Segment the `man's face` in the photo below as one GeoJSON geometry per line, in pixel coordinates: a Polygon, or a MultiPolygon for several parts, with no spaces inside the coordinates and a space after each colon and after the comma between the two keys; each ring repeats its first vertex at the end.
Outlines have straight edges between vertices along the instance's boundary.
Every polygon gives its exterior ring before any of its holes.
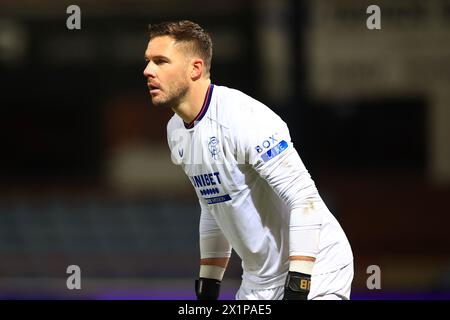
{"type": "Polygon", "coordinates": [[[180,44],[176,44],[175,40],[168,36],[162,36],[151,39],[148,44],[145,54],[147,65],[144,71],[144,75],[147,79],[147,83],[153,105],[167,107],[175,107],[179,105],[189,90],[188,58],[180,46],[180,44]]]}

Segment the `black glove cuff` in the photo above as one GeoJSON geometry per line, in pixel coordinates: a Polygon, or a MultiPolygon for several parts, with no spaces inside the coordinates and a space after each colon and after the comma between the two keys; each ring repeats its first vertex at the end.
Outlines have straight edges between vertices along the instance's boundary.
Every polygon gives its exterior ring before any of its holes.
{"type": "Polygon", "coordinates": [[[220,289],[221,281],[215,279],[205,278],[200,278],[195,281],[195,289],[196,295],[198,300],[218,300],[220,289]]]}
{"type": "Polygon", "coordinates": [[[311,279],[311,275],[297,272],[289,271],[286,279],[284,296],[283,300],[307,300],[307,297],[310,290],[311,279]]]}

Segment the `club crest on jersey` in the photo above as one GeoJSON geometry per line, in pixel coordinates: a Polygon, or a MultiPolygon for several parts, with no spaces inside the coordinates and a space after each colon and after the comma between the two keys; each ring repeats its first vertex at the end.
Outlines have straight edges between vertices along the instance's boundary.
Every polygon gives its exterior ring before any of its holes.
{"type": "Polygon", "coordinates": [[[210,137],[210,139],[208,143],[208,148],[211,154],[211,156],[214,160],[218,160],[219,152],[220,154],[219,142],[217,138],[215,137],[210,137]]]}

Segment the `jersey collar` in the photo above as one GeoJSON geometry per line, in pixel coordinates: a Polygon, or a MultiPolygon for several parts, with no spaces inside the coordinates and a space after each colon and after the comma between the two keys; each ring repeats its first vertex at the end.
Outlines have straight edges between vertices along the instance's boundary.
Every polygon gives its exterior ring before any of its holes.
{"type": "Polygon", "coordinates": [[[189,124],[185,122],[184,121],[184,125],[186,129],[190,129],[194,127],[204,116],[208,110],[212,95],[214,87],[214,85],[210,84],[206,93],[204,101],[202,107],[200,111],[197,115],[189,124]]]}

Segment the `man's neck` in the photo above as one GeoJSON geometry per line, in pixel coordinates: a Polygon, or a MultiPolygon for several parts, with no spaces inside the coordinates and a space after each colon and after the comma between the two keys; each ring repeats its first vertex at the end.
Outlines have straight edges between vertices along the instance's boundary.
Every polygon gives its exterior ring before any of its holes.
{"type": "Polygon", "coordinates": [[[176,107],[172,108],[175,113],[182,118],[184,122],[190,124],[196,117],[200,111],[202,107],[208,88],[211,82],[210,79],[201,79],[193,85],[185,100],[176,107]]]}

